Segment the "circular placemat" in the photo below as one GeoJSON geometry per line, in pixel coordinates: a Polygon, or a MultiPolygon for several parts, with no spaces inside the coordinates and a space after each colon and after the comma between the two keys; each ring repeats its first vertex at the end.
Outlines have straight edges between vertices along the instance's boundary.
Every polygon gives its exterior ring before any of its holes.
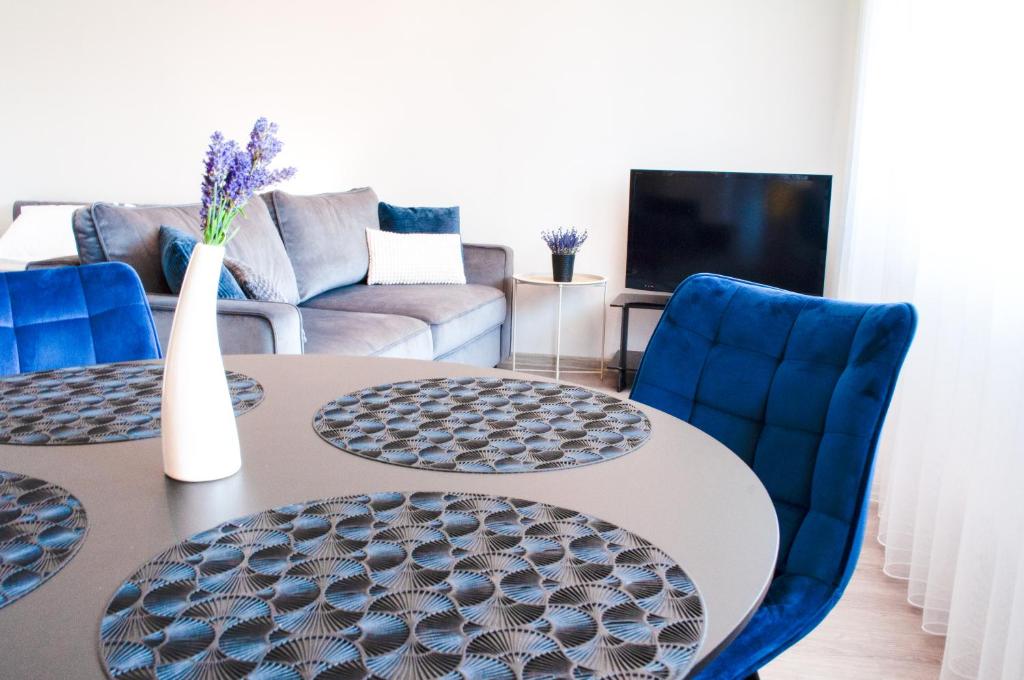
{"type": "Polygon", "coordinates": [[[319,410],[312,424],[319,435],[334,446],[357,455],[397,465],[447,471],[494,473],[510,473],[570,468],[617,458],[643,445],[650,433],[650,422],[638,408],[612,396],[567,384],[499,378],[469,377],[427,379],[371,387],[333,400],[319,410]]]}
{"type": "MultiPolygon", "coordinates": [[[[150,363],[116,363],[92,366],[69,368],[17,375],[0,378],[0,444],[42,445],[94,444],[156,437],[160,435],[160,414],[163,365],[150,363]]],[[[226,370],[235,416],[251,410],[263,400],[263,388],[254,378],[226,370]]]]}
{"type": "Polygon", "coordinates": [[[281,507],[226,523],[195,535],[147,562],[116,590],[101,622],[102,656],[111,677],[322,678],[485,678],[489,680],[518,677],[681,677],[692,663],[704,633],[704,604],[692,583],[668,555],[631,532],[582,513],[531,501],[484,495],[442,492],[338,497],[281,507]]]}
{"type": "Polygon", "coordinates": [[[0,471],[0,608],[6,606],[39,586],[62,568],[77,552],[85,535],[87,523],[86,513],[79,500],[58,485],[16,473],[0,471]]]}

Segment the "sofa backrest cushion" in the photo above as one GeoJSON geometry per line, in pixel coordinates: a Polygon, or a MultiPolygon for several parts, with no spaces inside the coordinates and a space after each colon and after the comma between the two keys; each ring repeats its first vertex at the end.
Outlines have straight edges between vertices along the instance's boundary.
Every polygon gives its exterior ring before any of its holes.
{"type": "Polygon", "coordinates": [[[304,301],[328,290],[360,282],[366,277],[368,269],[368,249],[365,234],[367,228],[379,229],[376,194],[368,187],[343,192],[304,196],[293,195],[275,190],[271,195],[281,236],[295,272],[300,300],[304,301]]]}
{"type": "MultiPolygon", "coordinates": [[[[131,265],[139,275],[146,292],[170,293],[162,268],[159,232],[162,225],[170,226],[199,237],[199,205],[126,207],[103,203],[97,203],[75,212],[73,222],[77,248],[83,264],[107,261],[120,261],[131,265]]],[[[242,261],[271,280],[289,302],[296,303],[299,298],[295,274],[268,208],[262,200],[254,198],[245,205],[245,214],[237,217],[233,225],[240,228],[225,250],[227,256],[242,261]]]]}

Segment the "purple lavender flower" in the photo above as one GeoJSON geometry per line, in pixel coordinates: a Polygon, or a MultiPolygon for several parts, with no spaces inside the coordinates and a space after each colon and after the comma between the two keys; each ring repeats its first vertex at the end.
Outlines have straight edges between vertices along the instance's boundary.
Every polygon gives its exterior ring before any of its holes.
{"type": "Polygon", "coordinates": [[[223,134],[218,131],[211,135],[210,142],[205,161],[205,170],[202,185],[202,204],[200,218],[203,225],[207,224],[207,217],[211,205],[218,203],[221,197],[219,191],[225,183],[234,155],[234,147],[238,146],[233,142],[227,142],[224,138],[223,134]]]}
{"type": "Polygon", "coordinates": [[[272,185],[290,178],[295,174],[295,168],[290,167],[270,170],[269,165],[280,151],[283,144],[276,138],[278,126],[262,117],[254,124],[248,145],[243,149],[234,140],[226,140],[220,131],[212,133],[206,157],[202,191],[201,223],[203,227],[204,243],[218,245],[228,242],[237,231],[230,228],[235,217],[243,212],[244,205],[258,192],[272,185]]]}
{"type": "Polygon", "coordinates": [[[542,231],[542,238],[548,246],[552,253],[558,255],[573,255],[577,253],[588,238],[588,234],[587,230],[579,231],[574,227],[567,228],[559,228],[555,230],[546,231],[542,231]]]}

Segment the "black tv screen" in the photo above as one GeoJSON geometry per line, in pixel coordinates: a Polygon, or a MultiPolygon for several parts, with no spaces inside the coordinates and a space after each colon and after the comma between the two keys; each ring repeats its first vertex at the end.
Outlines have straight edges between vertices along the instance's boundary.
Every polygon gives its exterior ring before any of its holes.
{"type": "Polygon", "coordinates": [[[702,272],[721,274],[817,296],[823,293],[832,177],[827,175],[635,170],[631,172],[628,232],[626,281],[627,288],[670,292],[689,275],[702,272]]]}

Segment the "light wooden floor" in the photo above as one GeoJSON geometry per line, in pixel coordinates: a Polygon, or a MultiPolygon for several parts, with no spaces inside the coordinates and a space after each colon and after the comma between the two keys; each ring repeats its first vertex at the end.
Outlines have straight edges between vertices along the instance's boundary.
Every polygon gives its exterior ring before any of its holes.
{"type": "MultiPolygon", "coordinates": [[[[932,680],[938,678],[943,648],[943,638],[926,634],[920,628],[920,612],[907,603],[905,584],[883,575],[883,550],[874,538],[877,534],[877,519],[872,508],[861,554],[856,571],[843,597],[824,622],[807,637],[760,671],[761,680],[864,680],[869,679],[904,680],[932,680]]],[[[596,375],[563,374],[561,379],[615,393],[615,373],[608,371],[603,382],[596,375]]],[[[524,371],[550,366],[549,359],[535,356],[523,356],[517,368],[524,371]]],[[[568,358],[562,366],[573,368],[590,367],[568,358]]]]}

